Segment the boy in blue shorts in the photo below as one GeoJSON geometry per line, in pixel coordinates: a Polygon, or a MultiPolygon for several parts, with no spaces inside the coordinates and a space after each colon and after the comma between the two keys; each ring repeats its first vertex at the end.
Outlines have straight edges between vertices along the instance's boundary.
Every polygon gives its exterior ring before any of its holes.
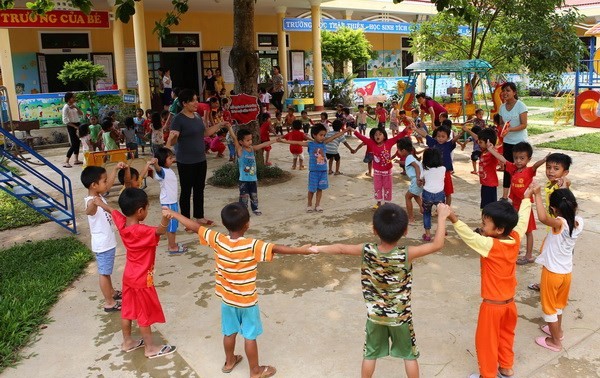
{"type": "Polygon", "coordinates": [[[88,166],[82,171],[80,179],[84,187],[88,189],[88,195],[84,199],[87,218],[89,223],[91,238],[91,248],[95,255],[97,261],[99,277],[99,286],[105,301],[104,312],[115,312],[121,310],[121,302],[119,301],[122,297],[121,291],[115,290],[112,284],[111,276],[113,269],[116,250],[116,240],[114,230],[114,223],[111,214],[95,204],[93,199],[98,198],[105,203],[107,202],[102,195],[108,192],[114,183],[118,169],[123,169],[127,167],[124,163],[120,162],[114,168],[109,175],[105,168],[97,166],[88,166]]]}
{"type": "Polygon", "coordinates": [[[380,239],[378,243],[371,243],[352,245],[336,244],[325,246],[313,246],[308,250],[318,253],[353,255],[362,257],[361,272],[362,291],[368,314],[361,376],[365,378],[373,375],[376,365],[377,359],[389,356],[404,359],[406,373],[408,378],[419,378],[419,368],[417,360],[419,356],[412,320],[411,299],[412,277],[412,260],[438,251],[444,246],[445,230],[445,220],[451,213],[450,207],[440,203],[437,208],[438,218],[438,226],[433,242],[416,246],[398,246],[398,241],[407,233],[408,219],[407,213],[398,205],[391,203],[385,203],[376,210],[373,216],[373,229],[376,236],[380,239]]]}
{"type": "Polygon", "coordinates": [[[317,123],[311,129],[311,137],[314,139],[310,141],[294,141],[282,139],[277,140],[283,143],[292,144],[308,147],[309,165],[308,198],[307,212],[312,213],[313,211],[321,213],[324,210],[320,207],[320,203],[322,196],[322,191],[328,188],[328,178],[326,152],[326,144],[342,136],[345,131],[340,131],[326,138],[327,131],[326,127],[321,123],[317,123]],[[312,207],[313,197],[315,197],[315,208],[312,207]]]}

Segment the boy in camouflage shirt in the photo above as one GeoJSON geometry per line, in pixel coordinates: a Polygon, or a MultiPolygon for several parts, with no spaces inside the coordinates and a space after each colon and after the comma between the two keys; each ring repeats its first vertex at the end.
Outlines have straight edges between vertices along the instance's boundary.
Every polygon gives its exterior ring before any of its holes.
{"type": "Polygon", "coordinates": [[[379,237],[379,243],[370,243],[354,245],[335,244],[326,246],[311,246],[312,252],[362,256],[361,273],[362,290],[368,314],[362,368],[362,377],[372,377],[378,359],[389,355],[404,359],[406,373],[408,378],[419,378],[419,366],[417,360],[419,356],[413,326],[411,309],[412,261],[416,258],[424,256],[440,250],[444,246],[445,230],[445,220],[451,213],[450,207],[444,204],[438,204],[438,229],[432,242],[418,246],[397,246],[398,240],[407,233],[408,215],[399,205],[387,203],[378,208],[373,215],[373,227],[375,235],[379,237]]]}

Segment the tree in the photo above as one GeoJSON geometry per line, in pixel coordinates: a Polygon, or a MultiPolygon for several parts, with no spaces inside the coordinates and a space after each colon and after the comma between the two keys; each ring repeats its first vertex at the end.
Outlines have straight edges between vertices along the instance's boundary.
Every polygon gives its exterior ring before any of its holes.
{"type": "Polygon", "coordinates": [[[107,76],[102,65],[98,65],[86,60],[75,59],[74,61],[65,62],[63,68],[58,75],[58,79],[60,80],[66,85],[73,82],[78,82],[82,84],[86,87],[87,91],[80,93],[81,97],[87,99],[93,112],[95,108],[94,103],[97,96],[95,91],[92,91],[92,83],[95,85],[99,79],[105,78],[107,76]]]}
{"type": "Polygon", "coordinates": [[[342,78],[343,66],[345,62],[350,61],[357,67],[376,57],[377,53],[373,51],[371,44],[365,36],[364,31],[360,29],[355,30],[345,27],[343,27],[334,32],[327,31],[325,30],[321,32],[321,41],[322,61],[331,63],[335,78],[342,78]]]}
{"type": "MultiPolygon", "coordinates": [[[[439,13],[412,30],[412,52],[418,54],[422,59],[429,60],[482,59],[489,61],[499,72],[515,72],[527,70],[534,78],[547,83],[552,87],[559,83],[561,74],[576,67],[580,56],[585,55],[585,47],[577,36],[574,25],[581,20],[580,14],[574,8],[556,10],[564,4],[563,0],[433,0],[439,13]],[[467,25],[471,31],[471,36],[460,36],[457,29],[460,25],[467,25]]],[[[403,0],[393,0],[397,4],[403,0]]]]}
{"type": "Polygon", "coordinates": [[[254,12],[255,0],[234,0],[233,4],[234,10],[234,21],[233,44],[229,59],[229,64],[233,71],[235,81],[235,85],[234,89],[236,93],[245,93],[251,95],[258,95],[259,60],[256,54],[254,43],[254,12]]]}

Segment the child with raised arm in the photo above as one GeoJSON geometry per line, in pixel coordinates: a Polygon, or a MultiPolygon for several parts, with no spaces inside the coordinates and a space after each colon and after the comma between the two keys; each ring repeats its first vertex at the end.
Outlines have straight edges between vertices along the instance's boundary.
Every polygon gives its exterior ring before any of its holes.
{"type": "MultiPolygon", "coordinates": [[[[303,131],[304,124],[302,120],[294,120],[292,124],[292,131],[286,134],[284,137],[286,140],[299,141],[304,141],[308,139],[306,135],[303,131]]],[[[304,164],[303,147],[296,145],[290,145],[289,148],[290,152],[293,156],[293,161],[292,170],[296,170],[297,165],[299,170],[304,170],[305,168],[304,164]]]]}
{"type": "Polygon", "coordinates": [[[362,135],[366,135],[367,121],[368,114],[365,110],[365,106],[363,105],[358,105],[358,112],[354,114],[356,115],[354,116],[358,129],[358,130],[362,135]]]}
{"type": "Polygon", "coordinates": [[[111,277],[113,271],[116,248],[116,240],[113,228],[113,220],[110,214],[96,204],[95,198],[104,203],[107,201],[101,196],[108,192],[114,183],[118,169],[122,169],[126,166],[122,162],[117,164],[109,174],[107,172],[105,168],[98,166],[88,166],[84,168],[81,174],[81,182],[88,191],[88,195],[84,198],[85,210],[89,224],[91,237],[91,249],[96,258],[99,277],[99,286],[105,302],[104,307],[104,312],[113,312],[121,310],[121,292],[113,288],[111,277]]]}
{"type": "MultiPolygon", "coordinates": [[[[339,152],[339,146],[341,142],[352,152],[353,150],[349,144],[348,144],[344,135],[339,137],[326,144],[326,156],[328,160],[329,168],[329,174],[341,175],[340,168],[341,160],[339,152]],[[333,163],[335,160],[335,173],[333,170],[333,163]]],[[[327,138],[337,133],[341,130],[343,125],[341,120],[337,119],[332,122],[332,131],[327,132],[326,137],[327,138]]],[[[353,130],[352,127],[348,129],[353,130]]]]}
{"type": "Polygon", "coordinates": [[[429,136],[425,130],[417,128],[416,130],[419,135],[426,138],[426,143],[428,147],[438,149],[441,153],[443,163],[446,169],[444,185],[444,192],[446,199],[446,204],[451,205],[451,196],[454,191],[452,179],[453,166],[452,153],[456,146],[456,142],[462,133],[458,133],[451,139],[451,129],[444,126],[440,126],[434,130],[432,136],[429,136]]]}
{"type": "MultiPolygon", "coordinates": [[[[261,122],[259,134],[260,134],[260,138],[261,144],[270,141],[270,134],[272,133],[276,134],[278,132],[273,129],[273,125],[270,118],[271,118],[269,113],[262,113],[259,117],[261,122]]],[[[269,144],[264,147],[264,162],[266,166],[271,166],[272,164],[269,159],[270,157],[270,152],[272,148],[269,144]]],[[[279,131],[283,134],[282,130],[279,131]]]]}
{"type": "Polygon", "coordinates": [[[321,213],[323,210],[320,205],[322,195],[322,191],[328,188],[327,160],[325,154],[326,148],[326,144],[343,135],[344,131],[340,131],[326,138],[327,130],[323,124],[317,123],[311,129],[311,136],[313,140],[307,141],[293,141],[282,139],[277,140],[284,143],[308,147],[309,165],[308,190],[307,201],[307,206],[306,213],[316,212],[321,213]],[[315,207],[312,206],[313,198],[315,196],[315,207]]]}
{"type": "Polygon", "coordinates": [[[263,332],[260,316],[256,283],[258,262],[270,262],[275,254],[310,254],[308,245],[297,248],[273,244],[256,239],[243,237],[250,226],[250,216],[246,206],[240,203],[230,203],[221,210],[221,221],[228,231],[228,235],[205,228],[176,212],[167,211],[168,216],[175,218],[187,227],[198,233],[200,244],[211,247],[215,251],[216,278],[215,293],[221,300],[221,323],[224,336],[223,342],[225,353],[225,362],[221,369],[222,373],[229,373],[242,361],[243,357],[235,354],[236,337],[239,332],[244,338],[244,346],[250,369],[250,378],[265,378],[273,376],[276,372],[275,367],[259,365],[257,338],[263,332]]]}
{"type": "MultiPolygon", "coordinates": [[[[505,165],[505,171],[511,175],[511,183],[509,196],[515,209],[519,208],[524,196],[526,190],[532,182],[536,174],[538,168],[546,162],[545,158],[538,161],[530,167],[527,166],[533,154],[533,150],[530,144],[526,142],[520,142],[514,145],[512,150],[514,163],[509,161],[494,149],[494,142],[489,141],[487,145],[487,149],[497,160],[505,165]]],[[[526,234],[526,252],[524,256],[517,259],[517,265],[524,265],[534,262],[533,254],[533,231],[537,229],[533,211],[531,211],[526,234]]]]}
{"type": "Polygon", "coordinates": [[[370,118],[378,121],[378,128],[385,129],[386,123],[388,117],[388,113],[386,109],[383,107],[383,103],[381,102],[377,102],[375,110],[375,116],[370,118]]]}
{"type": "Polygon", "coordinates": [[[256,151],[272,145],[277,140],[270,140],[254,146],[252,138],[252,131],[245,129],[240,129],[237,134],[234,134],[231,124],[228,128],[229,134],[235,145],[238,160],[239,174],[239,202],[247,209],[249,199],[253,213],[258,216],[263,214],[258,207],[257,182],[257,172],[255,154],[256,151]]]}
{"type": "MultiPolygon", "coordinates": [[[[478,175],[477,161],[479,160],[482,154],[482,150],[474,136],[469,136],[464,142],[458,141],[456,142],[461,146],[461,150],[464,150],[468,142],[473,142],[473,149],[470,158],[472,164],[473,170],[469,173],[473,174],[478,175]]],[[[463,131],[467,132],[471,131],[472,133],[476,135],[484,129],[478,126],[474,126],[469,130],[465,124],[463,127],[463,131]]]]}
{"type": "Polygon", "coordinates": [[[423,212],[421,195],[423,191],[422,184],[419,180],[422,176],[423,168],[420,161],[416,155],[416,151],[413,145],[410,137],[401,138],[397,143],[398,156],[405,158],[405,165],[406,173],[410,180],[410,184],[405,195],[406,210],[409,218],[409,223],[414,223],[414,215],[412,202],[413,198],[419,207],[421,213],[423,212]]]}
{"type": "Polygon", "coordinates": [[[294,114],[295,109],[293,106],[289,106],[287,110],[287,113],[285,117],[284,122],[286,129],[286,133],[291,131],[290,130],[293,122],[296,118],[294,114]]]}
{"type": "Polygon", "coordinates": [[[177,347],[168,344],[160,346],[154,343],[151,328],[152,324],[165,322],[164,314],[153,282],[156,248],[162,234],[166,231],[169,219],[167,210],[163,210],[163,214],[159,227],[148,226],[143,223],[148,214],[149,205],[148,196],[143,190],[134,188],[126,188],[120,196],[118,202],[122,213],[113,209],[97,198],[95,203],[111,214],[126,249],[126,262],[123,275],[123,301],[121,326],[124,340],[120,348],[125,352],[130,352],[142,347],[145,347],[145,356],[150,359],[165,356],[174,353],[177,347]],[[141,341],[133,339],[131,333],[133,319],[137,321],[142,337],[141,341]]]}
{"type": "Polygon", "coordinates": [[[422,163],[423,169],[421,177],[417,178],[417,184],[423,187],[422,197],[423,219],[424,233],[421,238],[425,241],[431,241],[431,216],[433,206],[445,203],[444,184],[444,180],[446,169],[443,165],[440,150],[429,148],[423,151],[423,159],[422,163]]]}
{"type": "Polygon", "coordinates": [[[373,207],[375,209],[380,206],[382,202],[390,202],[392,199],[392,162],[393,156],[391,153],[391,149],[396,143],[400,139],[408,135],[413,129],[408,127],[391,139],[388,139],[386,129],[377,127],[374,132],[370,133],[371,138],[367,138],[355,130],[354,135],[369,147],[373,155],[373,174],[374,196],[376,203],[373,207]]]}
{"type": "Polygon", "coordinates": [[[534,195],[538,217],[541,222],[551,228],[544,241],[541,253],[535,261],[542,265],[542,270],[540,284],[540,296],[544,321],[548,323],[540,330],[551,337],[542,336],[534,339],[538,345],[555,352],[560,352],[562,348],[562,341],[564,337],[562,326],[562,313],[567,304],[570,288],[574,246],[577,239],[581,234],[584,224],[583,219],[577,215],[578,205],[573,193],[568,189],[558,189],[553,192],[547,205],[551,211],[547,213],[542,201],[541,187],[534,181],[527,191],[534,195]]]}
{"type": "Polygon", "coordinates": [[[492,202],[484,207],[482,211],[480,234],[474,231],[453,213],[448,218],[452,223],[458,235],[468,246],[481,255],[481,290],[482,302],[480,308],[475,340],[479,372],[471,374],[469,378],[513,377],[514,352],[513,348],[517,315],[517,308],[514,301],[517,282],[516,277],[516,262],[519,252],[520,240],[526,230],[531,208],[530,197],[525,197],[517,213],[512,205],[505,201],[492,202]]]}
{"type": "Polygon", "coordinates": [[[438,209],[438,227],[433,242],[416,246],[398,246],[398,242],[407,232],[408,218],[406,212],[396,204],[386,203],[378,208],[373,215],[373,232],[380,242],[352,245],[336,244],[325,246],[312,246],[310,250],[320,253],[361,256],[362,291],[368,315],[365,328],[366,339],[364,345],[361,375],[364,378],[372,377],[375,370],[377,359],[389,356],[403,359],[407,378],[419,378],[419,366],[417,360],[419,356],[412,320],[411,295],[412,285],[412,264],[415,259],[438,251],[444,246],[445,220],[451,213],[451,209],[445,205],[440,205],[438,209]]]}
{"type": "Polygon", "coordinates": [[[497,155],[492,153],[489,149],[490,144],[492,148],[496,141],[496,133],[492,130],[488,128],[482,130],[481,129],[477,135],[473,130],[469,130],[466,126],[463,126],[463,131],[469,133],[479,148],[481,153],[479,157],[480,158],[479,169],[478,173],[481,186],[480,193],[480,209],[482,209],[488,204],[497,200],[498,175],[497,177],[496,167],[498,163],[497,155]]]}

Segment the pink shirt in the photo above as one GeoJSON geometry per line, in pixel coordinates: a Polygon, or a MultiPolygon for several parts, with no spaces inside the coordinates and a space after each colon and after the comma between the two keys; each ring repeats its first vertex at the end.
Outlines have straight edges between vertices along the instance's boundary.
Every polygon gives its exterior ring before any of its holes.
{"type": "Polygon", "coordinates": [[[373,155],[373,170],[388,171],[392,169],[392,162],[393,156],[391,153],[391,149],[396,143],[400,139],[408,135],[408,129],[405,129],[394,137],[387,140],[380,145],[371,139],[355,131],[354,135],[364,143],[373,155]]]}

